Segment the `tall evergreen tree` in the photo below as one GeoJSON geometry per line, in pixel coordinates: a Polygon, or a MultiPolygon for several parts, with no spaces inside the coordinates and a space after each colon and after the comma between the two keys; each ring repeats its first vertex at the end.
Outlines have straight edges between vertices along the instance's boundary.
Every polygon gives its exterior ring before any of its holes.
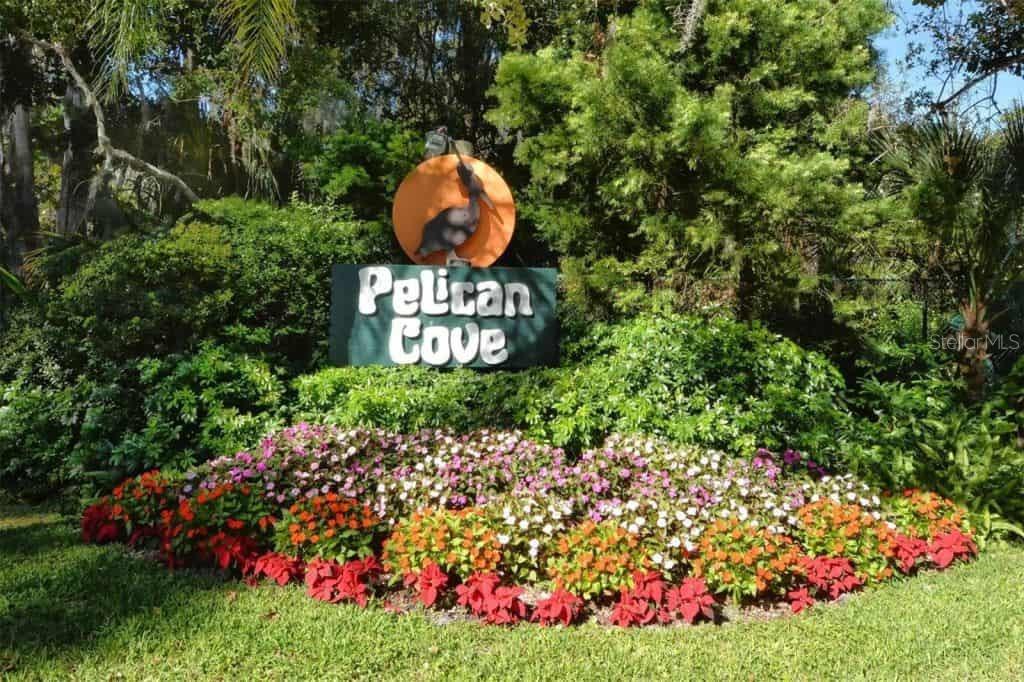
{"type": "Polygon", "coordinates": [[[522,211],[563,259],[568,292],[596,315],[612,315],[640,308],[682,306],[693,283],[712,274],[723,278],[744,318],[764,308],[788,308],[813,286],[832,250],[842,247],[845,235],[868,218],[857,161],[867,134],[870,107],[860,95],[877,77],[877,63],[869,39],[891,21],[884,0],[712,0],[705,2],[644,2],[628,16],[612,16],[594,28],[588,45],[577,33],[534,52],[509,54],[501,62],[493,92],[499,104],[490,114],[491,121],[520,138],[515,157],[531,171],[522,211]]]}

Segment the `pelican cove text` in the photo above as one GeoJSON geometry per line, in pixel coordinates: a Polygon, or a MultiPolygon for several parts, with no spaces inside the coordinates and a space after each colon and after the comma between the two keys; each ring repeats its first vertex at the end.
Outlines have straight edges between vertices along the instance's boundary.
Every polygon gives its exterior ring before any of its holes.
{"type": "Polygon", "coordinates": [[[341,311],[342,326],[353,330],[346,339],[336,339],[332,330],[332,342],[347,343],[352,364],[369,364],[361,361],[368,353],[378,358],[373,364],[495,367],[540,364],[529,359],[537,354],[539,344],[558,345],[545,330],[554,320],[554,276],[537,276],[537,270],[504,268],[484,269],[407,266],[360,266],[355,273],[344,273],[355,290],[334,293],[352,298],[349,312],[341,311]]]}

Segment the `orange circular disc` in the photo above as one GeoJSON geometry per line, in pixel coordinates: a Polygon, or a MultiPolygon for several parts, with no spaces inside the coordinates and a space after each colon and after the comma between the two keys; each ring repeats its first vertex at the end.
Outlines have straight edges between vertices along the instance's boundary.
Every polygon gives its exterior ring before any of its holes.
{"type": "MultiPolygon", "coordinates": [[[[423,162],[404,179],[395,196],[393,208],[393,223],[396,236],[404,252],[414,263],[426,265],[444,265],[447,259],[445,252],[436,252],[424,258],[416,256],[423,234],[425,224],[446,208],[468,205],[468,194],[457,173],[458,157],[453,154],[434,157],[423,162]]],[[[515,225],[515,208],[510,189],[501,176],[486,163],[468,156],[462,156],[482,181],[485,190],[495,206],[495,210],[480,201],[480,218],[477,229],[471,237],[456,249],[456,256],[468,261],[475,267],[489,267],[500,257],[510,243],[515,225]]]]}

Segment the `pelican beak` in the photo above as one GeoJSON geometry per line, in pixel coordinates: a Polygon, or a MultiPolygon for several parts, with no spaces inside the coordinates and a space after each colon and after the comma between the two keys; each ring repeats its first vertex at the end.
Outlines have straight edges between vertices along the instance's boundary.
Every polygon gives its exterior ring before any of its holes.
{"type": "Polygon", "coordinates": [[[491,210],[496,212],[496,206],[488,195],[486,191],[482,191],[480,197],[484,202],[491,210]]]}

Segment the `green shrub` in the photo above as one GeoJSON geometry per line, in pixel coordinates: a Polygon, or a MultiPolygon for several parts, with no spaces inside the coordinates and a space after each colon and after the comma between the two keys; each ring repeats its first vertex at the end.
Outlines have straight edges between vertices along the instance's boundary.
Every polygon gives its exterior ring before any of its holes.
{"type": "Polygon", "coordinates": [[[10,385],[0,395],[0,489],[11,492],[19,497],[31,500],[41,499],[63,486],[67,473],[65,462],[73,442],[74,425],[72,418],[73,393],[71,389],[49,390],[33,387],[10,385]]]}
{"type": "MultiPolygon", "coordinates": [[[[278,210],[259,203],[230,199],[199,203],[194,213],[170,230],[149,234],[127,234],[108,242],[83,259],[81,266],[66,275],[52,292],[40,291],[42,313],[49,337],[76,340],[57,350],[57,361],[65,371],[90,373],[107,362],[122,364],[144,357],[193,351],[201,342],[213,340],[276,357],[296,371],[305,371],[326,356],[332,264],[346,262],[375,262],[388,256],[392,236],[382,228],[353,220],[341,211],[301,206],[278,210]]],[[[17,324],[0,343],[0,349],[17,350],[27,344],[17,324]]],[[[24,325],[40,327],[39,315],[28,315],[24,325]]],[[[20,368],[7,364],[3,368],[7,379],[20,368]]]]}
{"type": "Polygon", "coordinates": [[[311,193],[318,198],[352,207],[361,218],[379,219],[389,215],[392,199],[402,179],[422,159],[423,145],[420,134],[402,129],[394,124],[366,117],[347,122],[345,128],[322,140],[318,147],[302,165],[304,183],[311,193]]]}
{"type": "Polygon", "coordinates": [[[999,397],[983,404],[972,406],[966,404],[964,383],[941,368],[907,383],[867,380],[861,387],[856,403],[871,417],[848,420],[837,437],[847,467],[868,480],[892,489],[919,488],[934,491],[966,507],[971,515],[971,521],[984,534],[1000,519],[1018,525],[1024,523],[1024,450],[1017,441],[1018,415],[999,397]]]}
{"type": "Polygon", "coordinates": [[[624,324],[596,327],[587,342],[593,344],[586,360],[557,374],[550,395],[540,395],[544,408],[528,416],[534,431],[565,445],[596,445],[608,432],[642,433],[748,453],[758,446],[804,448],[818,453],[828,441],[831,425],[837,417],[836,397],[843,386],[839,372],[820,355],[808,352],[755,324],[748,326],[722,317],[709,320],[680,316],[642,317],[624,324]]]}
{"type": "Polygon", "coordinates": [[[526,427],[523,403],[531,393],[542,394],[549,379],[544,371],[482,373],[464,369],[446,371],[417,366],[413,367],[340,367],[325,370],[296,379],[296,418],[308,421],[322,421],[343,426],[377,426],[404,433],[409,433],[428,428],[448,428],[460,432],[505,426],[526,427]]]}
{"type": "Polygon", "coordinates": [[[344,425],[378,426],[406,432],[426,427],[448,427],[458,430],[493,427],[521,428],[539,439],[575,449],[599,444],[609,432],[642,433],[751,453],[756,446],[807,448],[818,452],[832,437],[832,426],[841,414],[834,401],[842,383],[837,371],[819,355],[805,351],[758,326],[749,326],[722,319],[708,321],[689,317],[669,316],[598,327],[566,351],[578,361],[565,367],[517,372],[478,373],[462,370],[446,372],[422,368],[335,368],[296,380],[298,417],[311,420],[322,419],[344,425]]]}
{"type": "Polygon", "coordinates": [[[157,466],[175,468],[251,445],[271,423],[285,393],[286,379],[320,364],[327,354],[331,268],[334,263],[385,261],[391,247],[390,230],[356,220],[342,210],[298,205],[285,209],[234,199],[198,203],[193,213],[170,230],[123,235],[99,246],[75,246],[73,259],[57,251],[40,259],[35,290],[0,336],[0,411],[0,486],[40,488],[85,480],[100,482],[157,466]]]}
{"type": "Polygon", "coordinates": [[[284,394],[284,384],[267,363],[259,359],[207,344],[196,353],[138,360],[133,371],[125,374],[121,383],[94,389],[80,439],[71,462],[76,471],[84,473],[110,472],[111,479],[155,468],[181,470],[215,456],[254,446],[260,437],[279,423],[277,414],[284,394]]]}

